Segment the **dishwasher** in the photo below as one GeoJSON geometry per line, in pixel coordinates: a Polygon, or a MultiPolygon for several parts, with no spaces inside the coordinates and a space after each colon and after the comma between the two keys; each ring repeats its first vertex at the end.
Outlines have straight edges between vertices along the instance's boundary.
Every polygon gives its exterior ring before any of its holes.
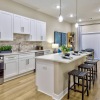
{"type": "MultiPolygon", "coordinates": [[[[44,51],[39,51],[35,53],[35,57],[44,55],[44,51]]],[[[36,72],[36,58],[35,61],[35,68],[34,72],[36,72]]]]}
{"type": "Polygon", "coordinates": [[[0,85],[4,83],[4,57],[2,56],[0,56],[0,85]]]}

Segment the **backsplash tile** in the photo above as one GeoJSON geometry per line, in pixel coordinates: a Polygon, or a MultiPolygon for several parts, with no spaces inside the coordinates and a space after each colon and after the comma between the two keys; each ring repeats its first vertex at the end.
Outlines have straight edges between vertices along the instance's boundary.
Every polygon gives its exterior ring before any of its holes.
{"type": "Polygon", "coordinates": [[[18,51],[18,44],[21,43],[21,50],[24,51],[33,50],[34,48],[34,46],[39,45],[39,46],[43,46],[45,50],[46,49],[51,49],[51,44],[47,42],[36,42],[30,41],[26,41],[26,39],[28,35],[18,34],[14,34],[14,40],[12,41],[0,41],[0,45],[10,45],[14,48],[11,49],[14,51],[18,51]]]}

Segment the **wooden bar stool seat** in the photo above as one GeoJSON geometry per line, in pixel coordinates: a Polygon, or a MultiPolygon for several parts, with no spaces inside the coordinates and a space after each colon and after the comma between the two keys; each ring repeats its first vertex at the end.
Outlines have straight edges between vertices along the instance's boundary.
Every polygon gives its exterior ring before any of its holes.
{"type": "Polygon", "coordinates": [[[82,72],[78,70],[75,69],[71,71],[68,73],[68,100],[70,95],[70,90],[74,90],[76,92],[82,93],[82,100],[84,100],[84,96],[85,92],[87,92],[87,96],[89,96],[88,87],[88,72],[82,72]],[[76,83],[76,77],[83,79],[82,80],[82,84],[80,84],[82,87],[82,91],[76,89],[76,85],[78,85],[78,83],[76,83]],[[74,84],[71,86],[70,87],[71,76],[73,76],[74,84]],[[84,84],[85,82],[85,76],[86,78],[86,85],[84,84]],[[86,89],[83,88],[86,87],[86,89]]]}
{"type": "Polygon", "coordinates": [[[97,79],[97,66],[98,60],[88,60],[84,63],[87,64],[93,64],[94,66],[94,74],[97,79]]]}
{"type": "MultiPolygon", "coordinates": [[[[86,72],[88,72],[88,76],[89,80],[88,78],[89,84],[89,89],[91,89],[91,83],[92,81],[94,86],[94,75],[93,71],[94,73],[93,67],[95,67],[91,64],[80,64],[82,65],[78,66],[78,70],[86,72]]],[[[78,78],[78,83],[81,83],[79,82],[80,78],[78,78]]]]}

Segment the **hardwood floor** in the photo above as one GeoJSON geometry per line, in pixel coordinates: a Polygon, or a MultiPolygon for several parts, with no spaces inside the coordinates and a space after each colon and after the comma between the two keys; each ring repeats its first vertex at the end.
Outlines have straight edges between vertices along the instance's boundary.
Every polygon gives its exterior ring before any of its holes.
{"type": "MultiPolygon", "coordinates": [[[[42,93],[37,91],[35,84],[35,74],[30,74],[25,76],[24,76],[11,81],[7,82],[2,85],[0,85],[0,100],[52,100],[52,98],[42,93]]],[[[93,87],[92,88],[89,92],[90,94],[88,98],[85,94],[85,100],[100,100],[100,61],[98,64],[98,78],[95,83],[95,86],[93,87]]],[[[76,92],[76,93],[72,91],[71,91],[70,95],[70,99],[68,100],[81,100],[81,94],[76,92]]],[[[63,100],[67,100],[67,95],[62,99],[63,100]]]]}

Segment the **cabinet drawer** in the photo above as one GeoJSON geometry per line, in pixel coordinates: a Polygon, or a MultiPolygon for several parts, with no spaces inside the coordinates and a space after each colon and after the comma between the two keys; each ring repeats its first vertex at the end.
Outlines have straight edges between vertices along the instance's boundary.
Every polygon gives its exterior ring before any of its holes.
{"type": "Polygon", "coordinates": [[[50,50],[46,50],[45,52],[44,50],[44,55],[46,55],[51,53],[50,50]]]}
{"type": "Polygon", "coordinates": [[[44,60],[36,59],[36,65],[39,65],[37,64],[42,65],[47,65],[54,66],[54,63],[51,61],[50,61],[46,60],[48,61],[44,60]]]}
{"type": "Polygon", "coordinates": [[[11,55],[7,56],[4,56],[4,61],[14,60],[18,59],[18,55],[11,55]]]}
{"type": "Polygon", "coordinates": [[[20,54],[19,57],[21,59],[26,58],[24,59],[29,58],[35,57],[35,53],[30,53],[26,54],[20,54]]]}

